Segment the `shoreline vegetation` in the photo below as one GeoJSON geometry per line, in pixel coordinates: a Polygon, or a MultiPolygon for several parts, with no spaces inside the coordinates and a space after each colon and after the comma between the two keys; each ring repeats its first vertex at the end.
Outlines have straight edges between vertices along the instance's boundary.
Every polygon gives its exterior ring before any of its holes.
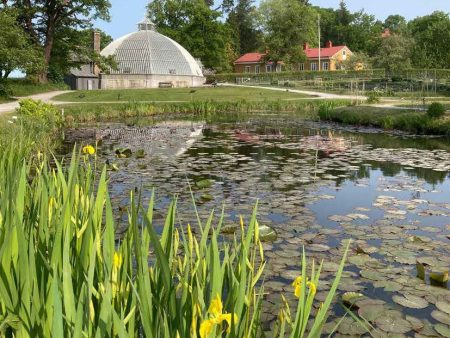
{"type": "MultiPolygon", "coordinates": [[[[52,105],[27,99],[22,101],[16,117],[0,138],[0,249],[2,256],[0,268],[5,278],[0,278],[0,288],[2,328],[6,335],[26,337],[40,336],[69,337],[95,336],[108,337],[154,336],[211,338],[216,337],[259,337],[265,335],[261,311],[264,300],[264,251],[261,243],[256,205],[252,215],[241,219],[235,241],[223,241],[220,236],[223,217],[211,211],[211,216],[192,227],[176,222],[176,199],[168,208],[165,219],[153,219],[154,198],[146,205],[141,204],[139,192],[132,192],[128,210],[128,228],[118,241],[116,235],[116,211],[112,206],[108,189],[109,173],[106,168],[98,168],[96,148],[86,144],[62,162],[48,157],[64,123],[59,109],[52,105]],[[164,224],[160,236],[155,226],[159,223],[164,224]]],[[[285,292],[285,297],[295,302],[280,301],[280,313],[270,337],[320,336],[335,298],[350,244],[347,240],[340,247],[342,259],[322,305],[316,298],[322,265],[307,261],[305,253],[299,263],[298,277],[292,281],[292,289],[285,292]]]]}
{"type": "Polygon", "coordinates": [[[419,135],[450,136],[450,115],[445,115],[435,118],[428,116],[427,111],[417,111],[409,109],[397,109],[368,106],[351,106],[332,108],[323,105],[319,110],[318,115],[320,120],[347,125],[379,128],[388,131],[397,130],[419,135]]]}

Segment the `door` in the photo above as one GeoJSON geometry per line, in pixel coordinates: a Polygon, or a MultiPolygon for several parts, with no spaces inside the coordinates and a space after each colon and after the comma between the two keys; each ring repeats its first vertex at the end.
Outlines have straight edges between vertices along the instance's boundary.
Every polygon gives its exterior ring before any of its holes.
{"type": "Polygon", "coordinates": [[[88,79],[87,85],[88,89],[89,90],[93,90],[93,81],[92,79],[88,79]]]}

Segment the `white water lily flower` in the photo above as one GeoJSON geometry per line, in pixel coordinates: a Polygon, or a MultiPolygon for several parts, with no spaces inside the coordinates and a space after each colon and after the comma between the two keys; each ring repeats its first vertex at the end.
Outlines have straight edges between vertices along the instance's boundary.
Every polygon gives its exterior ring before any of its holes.
{"type": "Polygon", "coordinates": [[[8,123],[13,124],[14,122],[15,121],[9,120],[8,119],[8,123]]]}

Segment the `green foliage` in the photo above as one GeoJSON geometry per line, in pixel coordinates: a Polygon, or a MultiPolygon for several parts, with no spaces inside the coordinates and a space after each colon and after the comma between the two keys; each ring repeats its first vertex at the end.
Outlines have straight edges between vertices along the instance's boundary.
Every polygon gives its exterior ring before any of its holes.
{"type": "MultiPolygon", "coordinates": [[[[20,0],[13,0],[0,2],[0,12],[7,8],[16,8],[18,12],[18,18],[20,23],[24,28],[30,40],[38,48],[43,52],[44,66],[39,73],[39,80],[47,83],[49,70],[64,61],[62,54],[75,51],[79,49],[79,31],[91,27],[95,19],[101,19],[108,20],[110,4],[109,0],[86,0],[64,1],[52,1],[44,3],[40,0],[32,0],[24,2],[20,0]]],[[[69,63],[73,55],[69,58],[65,58],[65,63],[69,63]]]]}
{"type": "Polygon", "coordinates": [[[366,93],[367,99],[367,103],[372,104],[381,102],[380,101],[380,99],[382,95],[382,93],[378,91],[373,90],[366,93]]]}
{"type": "Polygon", "coordinates": [[[414,48],[414,40],[405,35],[400,35],[396,34],[382,39],[380,46],[374,56],[374,64],[376,68],[385,68],[388,74],[395,74],[411,68],[412,61],[412,55],[414,48]]]}
{"type": "Polygon", "coordinates": [[[0,97],[3,98],[8,98],[12,93],[10,88],[5,80],[0,80],[0,97]]]}
{"type": "Polygon", "coordinates": [[[264,45],[262,40],[263,36],[262,32],[258,29],[256,20],[257,16],[257,9],[254,5],[252,0],[238,0],[237,4],[229,14],[227,19],[227,23],[230,27],[233,33],[233,35],[238,51],[240,55],[250,52],[253,52],[258,50],[264,45]]]}
{"type": "Polygon", "coordinates": [[[7,78],[13,70],[19,70],[31,74],[39,72],[43,66],[43,57],[42,50],[32,44],[29,38],[17,21],[18,11],[10,9],[0,10],[0,78],[7,78]]]}
{"type": "Polygon", "coordinates": [[[39,100],[27,99],[23,99],[19,101],[19,108],[16,109],[16,113],[21,117],[25,117],[22,121],[26,129],[31,125],[39,124],[43,130],[50,132],[58,130],[62,125],[62,114],[55,106],[51,104],[45,103],[39,100]]]}
{"type": "MultiPolygon", "coordinates": [[[[56,38],[55,45],[52,54],[52,59],[48,70],[50,79],[54,82],[63,82],[64,76],[68,74],[71,68],[76,68],[89,63],[94,62],[101,69],[105,72],[109,71],[110,67],[115,68],[115,63],[111,57],[104,57],[93,50],[93,29],[76,30],[67,27],[58,31],[56,38]]],[[[100,34],[101,50],[106,47],[109,43],[113,41],[112,37],[102,31],[97,29],[100,34]]]]}
{"type": "Polygon", "coordinates": [[[317,18],[315,10],[312,7],[308,6],[297,0],[266,0],[261,2],[259,10],[261,23],[263,29],[266,33],[265,40],[265,44],[268,50],[267,59],[272,61],[276,64],[282,61],[288,66],[292,67],[306,58],[302,47],[305,42],[311,43],[317,40],[317,18]]]}
{"type": "Polygon", "coordinates": [[[383,128],[389,130],[400,130],[416,134],[443,135],[450,136],[450,121],[441,119],[431,119],[424,113],[407,110],[384,108],[379,108],[367,106],[358,106],[356,107],[343,107],[335,109],[325,114],[318,112],[321,119],[345,124],[383,128]]]}
{"type": "Polygon", "coordinates": [[[227,53],[230,46],[232,33],[228,26],[220,20],[220,12],[210,8],[203,0],[194,0],[190,1],[180,0],[153,0],[148,6],[148,12],[150,17],[155,24],[158,31],[163,34],[173,39],[184,46],[195,58],[199,58],[207,68],[211,68],[219,72],[229,71],[231,66],[227,53]]]}
{"type": "Polygon", "coordinates": [[[411,21],[408,25],[408,27],[415,41],[415,47],[413,50],[413,61],[415,67],[426,68],[450,68],[450,54],[448,51],[448,47],[450,44],[450,17],[448,13],[441,12],[437,11],[430,15],[419,17],[411,21]]]}
{"type": "Polygon", "coordinates": [[[438,102],[433,102],[428,108],[427,112],[427,116],[433,119],[437,119],[440,118],[445,115],[446,109],[443,104],[442,104],[438,102]]]}
{"type": "Polygon", "coordinates": [[[50,82],[45,84],[39,83],[30,79],[24,78],[18,79],[8,78],[5,82],[10,91],[10,95],[13,96],[19,97],[32,95],[42,93],[53,91],[62,90],[67,90],[68,88],[66,84],[62,83],[50,82]]]}
{"type": "MultiPolygon", "coordinates": [[[[195,234],[189,225],[183,226],[176,221],[176,200],[168,207],[162,234],[158,234],[153,221],[154,196],[146,207],[139,203],[140,198],[132,193],[128,207],[128,226],[120,241],[116,242],[116,219],[109,192],[106,167],[99,174],[95,170],[95,155],[80,155],[75,151],[65,167],[56,159],[51,166],[43,156],[33,167],[17,154],[16,148],[10,145],[0,152],[0,246],[1,257],[0,271],[4,277],[0,279],[0,313],[4,335],[19,337],[135,337],[143,335],[147,337],[200,337],[199,330],[207,321],[216,328],[208,337],[262,337],[261,309],[264,290],[260,283],[263,276],[265,262],[255,210],[246,224],[241,220],[240,234],[232,241],[220,241],[219,236],[223,222],[223,212],[218,220],[214,220],[214,210],[206,221],[198,218],[195,234]],[[227,315],[232,315],[231,325],[219,324],[227,315]]],[[[347,248],[331,289],[312,326],[310,337],[318,336],[324,324],[343,269],[347,248]]],[[[293,312],[295,320],[293,328],[297,331],[306,327],[315,291],[307,297],[300,297],[298,310],[293,312]]],[[[318,284],[320,269],[312,269],[311,283],[318,284]]],[[[303,254],[302,273],[306,281],[306,258],[303,254]]]]}

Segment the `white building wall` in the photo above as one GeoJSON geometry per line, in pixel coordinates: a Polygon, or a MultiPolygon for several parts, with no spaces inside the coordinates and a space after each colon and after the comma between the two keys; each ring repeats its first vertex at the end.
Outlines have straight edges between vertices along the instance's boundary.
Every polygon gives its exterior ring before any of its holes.
{"type": "Polygon", "coordinates": [[[177,88],[190,87],[197,87],[202,86],[205,82],[205,78],[196,76],[166,75],[146,75],[124,74],[101,74],[100,77],[101,89],[111,89],[154,88],[158,88],[161,83],[172,83],[173,87],[177,88]]]}

